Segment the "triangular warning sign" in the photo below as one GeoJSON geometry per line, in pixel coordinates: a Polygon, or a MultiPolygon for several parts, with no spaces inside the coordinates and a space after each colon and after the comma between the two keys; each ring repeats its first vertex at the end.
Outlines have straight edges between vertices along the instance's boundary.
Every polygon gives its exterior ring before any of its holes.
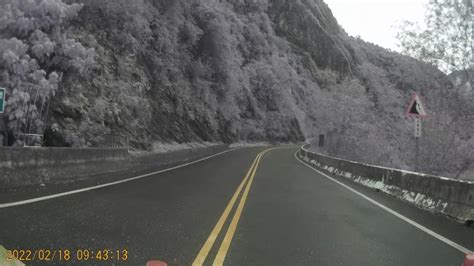
{"type": "Polygon", "coordinates": [[[424,117],[427,115],[426,113],[423,105],[419,96],[415,93],[414,92],[412,100],[406,112],[406,116],[417,117],[424,117]]]}

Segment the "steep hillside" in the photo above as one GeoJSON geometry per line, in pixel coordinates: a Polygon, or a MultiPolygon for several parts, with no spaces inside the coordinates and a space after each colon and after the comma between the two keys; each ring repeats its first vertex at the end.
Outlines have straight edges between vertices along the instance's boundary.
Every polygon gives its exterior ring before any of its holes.
{"type": "MultiPolygon", "coordinates": [[[[149,149],[154,141],[168,142],[209,141],[221,142],[250,141],[301,141],[322,134],[328,135],[328,153],[368,162],[407,168],[412,167],[413,142],[411,121],[404,118],[403,113],[413,91],[419,91],[426,100],[432,119],[426,122],[426,138],[422,141],[423,161],[428,171],[455,173],[464,163],[473,138],[461,126],[453,133],[452,126],[457,115],[451,107],[465,100],[455,97],[453,84],[445,74],[430,66],[350,37],[340,27],[326,4],[319,0],[159,0],[107,0],[63,0],[69,7],[58,0],[50,1],[36,0],[43,8],[24,10],[26,1],[4,0],[24,13],[3,9],[6,24],[1,29],[5,47],[15,47],[10,38],[17,38],[32,49],[21,50],[9,49],[29,60],[36,60],[44,71],[44,76],[59,72],[58,78],[49,76],[48,85],[54,93],[47,112],[38,112],[36,124],[27,127],[22,118],[26,112],[17,105],[11,105],[9,123],[11,131],[26,127],[33,131],[43,131],[45,127],[53,127],[56,136],[62,136],[67,144],[75,146],[94,146],[101,142],[106,134],[128,137],[135,148],[149,149]],[[57,23],[50,27],[33,24],[44,34],[38,37],[38,30],[15,28],[15,17],[21,14],[48,21],[57,17],[57,23]],[[439,168],[439,162],[453,158],[450,167],[439,168]],[[50,37],[46,43],[43,35],[50,37]]],[[[4,74],[3,82],[11,91],[17,74],[11,66],[13,61],[4,60],[0,66],[4,74]]],[[[25,99],[20,92],[16,92],[18,104],[25,99]]]]}
{"type": "MultiPolygon", "coordinates": [[[[98,89],[88,90],[92,94],[84,97],[91,100],[87,109],[95,110],[105,104],[105,109],[113,109],[112,105],[118,102],[118,112],[104,110],[109,116],[93,116],[97,121],[86,122],[93,127],[106,123],[104,130],[124,131],[135,136],[136,141],[145,144],[153,140],[174,141],[187,141],[196,140],[232,142],[239,139],[258,140],[266,139],[295,141],[304,139],[306,119],[303,110],[307,109],[302,95],[318,87],[310,81],[305,85],[300,84],[305,78],[297,73],[300,58],[291,54],[288,43],[274,34],[272,23],[268,17],[266,3],[236,3],[221,1],[144,1],[132,4],[128,1],[86,2],[74,29],[83,43],[93,36],[98,62],[97,67],[90,76],[92,86],[98,89]],[[137,101],[127,106],[126,98],[130,97],[137,101]]],[[[75,103],[84,90],[73,88],[82,84],[76,82],[75,76],[68,80],[69,89],[57,106],[58,111],[64,107],[64,99],[72,99],[68,102],[75,103]]],[[[90,134],[90,127],[80,127],[86,120],[76,117],[69,123],[63,123],[62,127],[73,133],[90,134]]]]}

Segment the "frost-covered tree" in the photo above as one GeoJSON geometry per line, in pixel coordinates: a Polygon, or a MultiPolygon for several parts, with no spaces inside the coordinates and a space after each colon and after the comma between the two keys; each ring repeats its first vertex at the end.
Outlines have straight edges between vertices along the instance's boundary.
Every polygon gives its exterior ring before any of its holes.
{"type": "Polygon", "coordinates": [[[454,77],[459,77],[460,83],[453,82],[454,90],[443,88],[437,90],[437,100],[431,103],[432,114],[431,119],[427,121],[426,132],[422,149],[422,164],[428,169],[438,172],[456,172],[455,176],[459,176],[473,164],[472,153],[466,152],[474,147],[474,142],[472,138],[472,131],[469,127],[474,121],[472,106],[473,97],[471,86],[473,81],[472,70],[474,66],[474,31],[473,6],[471,0],[432,0],[428,3],[424,27],[410,22],[404,22],[402,30],[398,35],[402,52],[406,54],[433,65],[454,77]]]}
{"type": "Polygon", "coordinates": [[[402,24],[402,28],[398,35],[402,52],[421,60],[437,66],[444,72],[450,72],[468,69],[473,66],[473,41],[474,37],[473,26],[473,7],[472,0],[430,0],[427,6],[427,9],[424,26],[412,22],[406,21],[402,24]]]}
{"type": "Polygon", "coordinates": [[[94,62],[95,53],[94,49],[88,49],[72,38],[68,38],[64,32],[64,28],[68,22],[77,16],[83,5],[78,4],[67,4],[59,0],[0,0],[0,85],[7,88],[7,94],[6,113],[8,117],[8,127],[14,134],[31,133],[42,133],[47,122],[50,100],[57,92],[60,86],[61,80],[64,72],[83,74],[94,62]]]}

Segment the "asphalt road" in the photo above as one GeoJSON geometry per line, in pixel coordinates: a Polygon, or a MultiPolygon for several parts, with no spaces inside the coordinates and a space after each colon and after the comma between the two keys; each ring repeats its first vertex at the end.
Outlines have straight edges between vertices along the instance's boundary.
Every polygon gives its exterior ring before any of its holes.
{"type": "MultiPolygon", "coordinates": [[[[460,265],[464,257],[463,253],[390,213],[337,183],[314,171],[295,159],[295,146],[268,150],[263,147],[235,150],[180,168],[124,183],[51,199],[0,209],[0,244],[8,249],[32,250],[36,259],[25,264],[30,265],[145,265],[148,260],[159,259],[173,265],[210,265],[214,263],[228,265],[409,265],[460,265]],[[39,261],[39,250],[51,251],[50,261],[39,261]],[[71,257],[65,262],[64,250],[69,250],[71,257]]],[[[474,250],[474,230],[443,217],[429,213],[396,199],[345,180],[338,180],[393,210],[468,249],[474,250]]],[[[1,199],[5,203],[8,197],[3,195],[1,199]]]]}

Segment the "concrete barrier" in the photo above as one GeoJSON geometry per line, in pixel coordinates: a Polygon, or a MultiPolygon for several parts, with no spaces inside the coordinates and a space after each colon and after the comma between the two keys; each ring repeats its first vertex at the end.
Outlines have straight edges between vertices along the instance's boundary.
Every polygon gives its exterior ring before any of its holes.
{"type": "Polygon", "coordinates": [[[0,148],[0,192],[15,190],[25,186],[44,186],[49,184],[68,183],[94,179],[103,179],[108,181],[128,175],[127,172],[152,171],[160,166],[192,160],[228,149],[228,145],[216,145],[202,148],[193,148],[157,154],[148,154],[141,156],[130,156],[127,149],[95,148],[14,148],[10,147],[0,148]]]}
{"type": "Polygon", "coordinates": [[[467,181],[413,172],[361,163],[324,155],[312,152],[303,147],[298,153],[298,156],[306,162],[334,175],[350,179],[356,182],[392,195],[412,203],[422,208],[449,216],[466,223],[474,221],[474,182],[467,181]]]}
{"type": "Polygon", "coordinates": [[[179,150],[163,153],[152,153],[147,155],[134,158],[134,163],[141,165],[164,165],[172,163],[187,161],[207,156],[229,149],[229,145],[223,144],[219,145],[197,148],[190,148],[179,150]]]}
{"type": "Polygon", "coordinates": [[[127,149],[93,148],[34,148],[12,147],[0,147],[0,191],[13,187],[28,185],[45,184],[54,182],[58,180],[65,180],[75,171],[82,171],[86,173],[90,173],[98,170],[104,166],[109,165],[113,162],[127,159],[129,157],[127,149]]]}
{"type": "Polygon", "coordinates": [[[10,168],[11,169],[17,169],[27,167],[57,166],[61,165],[72,164],[87,163],[101,161],[120,160],[128,157],[128,153],[127,149],[97,148],[34,148],[12,147],[0,147],[0,169],[10,168]]]}

